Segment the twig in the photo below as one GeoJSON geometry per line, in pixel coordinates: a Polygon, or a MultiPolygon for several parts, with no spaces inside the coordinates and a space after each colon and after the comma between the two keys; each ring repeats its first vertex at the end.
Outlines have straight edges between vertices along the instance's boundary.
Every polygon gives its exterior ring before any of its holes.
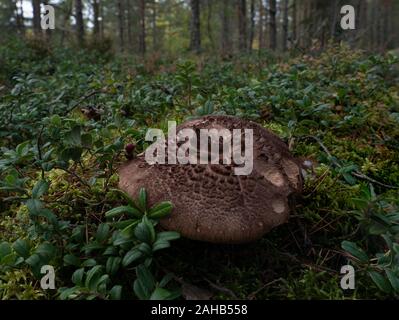
{"type": "Polygon", "coordinates": [[[80,176],[71,170],[67,169],[68,168],[63,168],[59,166],[56,167],[56,168],[64,171],[68,173],[76,178],[83,184],[90,189],[91,187],[87,182],[83,180],[80,176]]]}
{"type": "Polygon", "coordinates": [[[367,176],[362,173],[357,171],[353,171],[352,174],[353,175],[358,178],[361,179],[366,180],[368,181],[376,184],[386,188],[397,189],[399,189],[399,187],[394,186],[382,183],[372,178],[367,176]]]}
{"type": "Polygon", "coordinates": [[[277,278],[265,284],[255,291],[248,295],[248,299],[251,300],[253,300],[259,292],[266,288],[267,287],[275,283],[284,280],[281,278],[277,278]]]}
{"type": "Polygon", "coordinates": [[[229,289],[218,285],[212,282],[206,278],[203,279],[210,285],[210,287],[214,289],[230,296],[235,299],[239,299],[238,298],[233,291],[229,289]]]}
{"type": "MultiPolygon", "coordinates": [[[[42,134],[44,129],[44,124],[41,128],[41,129],[38,136],[37,142],[38,156],[40,161],[44,160],[42,158],[41,146],[40,146],[42,134]]],[[[41,172],[42,180],[46,179],[45,178],[45,173],[42,164],[41,165],[41,172]]]]}
{"type": "Polygon", "coordinates": [[[72,111],[84,101],[92,96],[103,92],[99,90],[95,91],[93,91],[87,94],[82,97],[72,106],[67,110],[65,114],[67,114],[71,112],[72,111]]]}

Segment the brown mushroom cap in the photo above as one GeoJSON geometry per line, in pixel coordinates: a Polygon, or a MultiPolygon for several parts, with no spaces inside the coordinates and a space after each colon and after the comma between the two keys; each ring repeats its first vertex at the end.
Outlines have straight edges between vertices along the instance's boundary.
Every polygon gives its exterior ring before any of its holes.
{"type": "Polygon", "coordinates": [[[299,163],[290,153],[285,143],[278,137],[258,124],[254,122],[228,116],[206,116],[186,122],[177,127],[177,132],[184,128],[203,129],[219,128],[234,129],[253,129],[253,169],[251,174],[247,176],[234,175],[234,165],[214,164],[176,164],[150,165],[145,161],[144,156],[140,156],[124,165],[120,170],[120,178],[119,187],[133,197],[137,197],[139,189],[143,187],[148,191],[149,205],[162,201],[170,200],[174,207],[171,215],[161,220],[160,224],[165,229],[178,231],[187,238],[217,243],[240,243],[252,241],[260,238],[271,229],[287,221],[289,214],[288,196],[301,191],[302,183],[299,163]]]}

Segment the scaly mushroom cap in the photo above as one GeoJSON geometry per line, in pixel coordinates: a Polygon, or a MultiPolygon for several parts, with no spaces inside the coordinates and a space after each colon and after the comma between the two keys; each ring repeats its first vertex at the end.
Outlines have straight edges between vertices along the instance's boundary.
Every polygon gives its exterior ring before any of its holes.
{"type": "Polygon", "coordinates": [[[177,132],[184,128],[200,129],[225,128],[229,130],[238,129],[253,129],[253,169],[251,175],[234,175],[235,164],[230,165],[218,164],[176,164],[150,165],[145,161],[144,156],[140,156],[124,165],[120,170],[120,178],[119,187],[133,197],[137,197],[139,189],[143,187],[148,191],[149,205],[162,201],[170,200],[174,207],[171,215],[161,220],[160,224],[165,229],[178,231],[187,238],[217,243],[240,243],[252,241],[260,238],[271,229],[287,221],[289,214],[289,207],[288,198],[291,194],[301,192],[302,182],[299,163],[290,153],[285,143],[278,137],[261,126],[254,122],[228,116],[207,116],[186,122],[177,127],[177,132]]]}

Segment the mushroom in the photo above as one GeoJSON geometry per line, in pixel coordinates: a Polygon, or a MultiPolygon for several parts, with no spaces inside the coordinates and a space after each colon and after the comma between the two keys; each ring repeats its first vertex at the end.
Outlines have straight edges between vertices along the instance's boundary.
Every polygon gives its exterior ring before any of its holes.
{"type": "Polygon", "coordinates": [[[253,171],[248,175],[235,175],[233,169],[238,166],[233,162],[229,165],[221,163],[217,164],[148,164],[142,154],[123,165],[119,172],[120,178],[119,187],[133,197],[137,196],[140,188],[145,187],[148,192],[149,205],[162,201],[170,200],[174,206],[171,214],[160,221],[160,225],[165,229],[179,231],[182,236],[192,239],[217,243],[242,243],[257,240],[273,228],[287,221],[289,216],[289,199],[291,195],[301,192],[302,186],[301,167],[298,160],[291,155],[286,144],[278,137],[257,123],[230,116],[212,115],[185,122],[176,128],[177,133],[184,128],[200,129],[223,128],[230,130],[237,129],[253,129],[253,171]]]}

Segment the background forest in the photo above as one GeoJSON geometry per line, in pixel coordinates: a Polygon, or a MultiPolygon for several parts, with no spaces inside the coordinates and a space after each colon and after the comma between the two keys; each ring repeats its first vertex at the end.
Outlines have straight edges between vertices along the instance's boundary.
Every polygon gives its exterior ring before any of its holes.
{"type": "Polygon", "coordinates": [[[103,0],[86,1],[82,0],[51,1],[33,0],[2,0],[0,4],[1,10],[1,29],[4,34],[16,33],[23,35],[33,31],[36,36],[45,36],[47,40],[61,46],[72,44],[80,46],[98,46],[104,49],[111,47],[116,51],[131,54],[179,55],[188,51],[218,53],[224,56],[261,49],[285,51],[292,49],[304,50],[310,47],[313,40],[318,40],[322,48],[332,39],[336,41],[346,40],[353,47],[376,51],[391,49],[398,47],[399,36],[397,32],[399,25],[397,18],[399,3],[393,0],[353,0],[349,1],[335,0],[326,1],[320,0],[232,0],[228,1],[216,0],[166,0],[162,1],[128,0],[107,1],[103,0]],[[339,26],[341,6],[350,4],[356,9],[356,30],[344,32],[339,26]],[[55,30],[42,31],[40,24],[41,3],[54,5],[56,15],[55,30]]]}
{"type": "Polygon", "coordinates": [[[399,51],[399,1],[391,0],[150,0],[78,0],[54,1],[0,0],[0,299],[386,299],[399,297],[399,51]],[[168,120],[184,121],[189,118],[210,114],[225,114],[253,120],[278,135],[296,156],[311,161],[314,166],[305,173],[304,190],[293,206],[289,222],[274,229],[257,242],[241,245],[217,245],[181,239],[178,232],[157,229],[159,220],[171,213],[173,205],[167,201],[149,209],[145,189],[133,200],[118,189],[118,168],[130,157],[142,152],[148,145],[144,138],[147,127],[166,129],[168,120]],[[357,273],[355,289],[343,290],[340,285],[342,265],[353,265],[357,273]],[[348,4],[355,8],[356,30],[343,30],[340,25],[342,6],[348,4]],[[46,3],[55,7],[55,30],[42,30],[41,23],[46,3]],[[41,283],[44,265],[54,266],[55,288],[45,289],[41,283]]]}

